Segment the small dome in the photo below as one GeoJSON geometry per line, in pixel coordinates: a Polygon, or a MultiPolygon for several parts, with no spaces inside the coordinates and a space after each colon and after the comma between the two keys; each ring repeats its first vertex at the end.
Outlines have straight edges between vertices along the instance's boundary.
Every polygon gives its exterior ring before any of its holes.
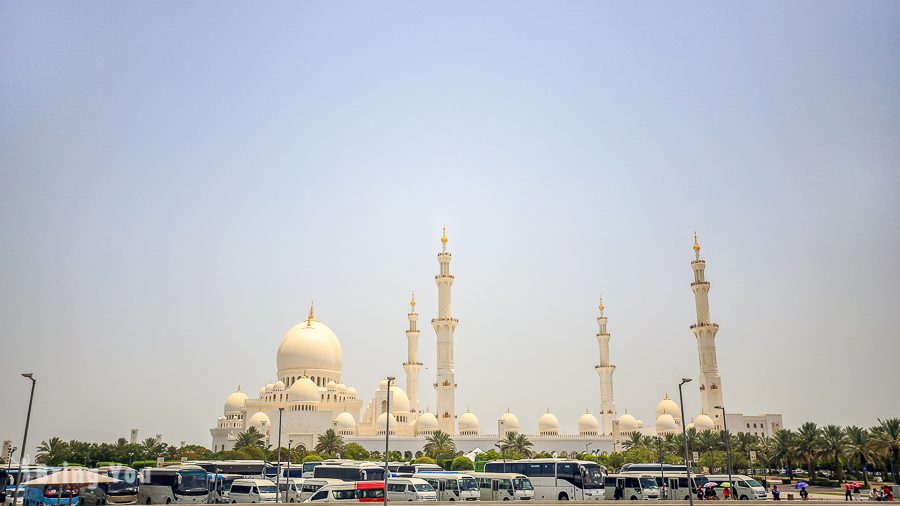
{"type": "Polygon", "coordinates": [[[668,394],[666,394],[663,400],[662,400],[657,404],[655,413],[657,418],[662,415],[667,413],[676,417],[680,417],[679,409],[677,404],[673,400],[669,399],[668,394]]]}
{"type": "Polygon", "coordinates": [[[329,380],[326,385],[326,390],[331,391],[336,391],[337,389],[337,384],[333,380],[329,380]]]}
{"type": "Polygon", "coordinates": [[[696,417],[694,421],[694,426],[698,431],[715,430],[715,424],[711,417],[702,413],[696,417]]]}
{"type": "Polygon", "coordinates": [[[294,383],[288,391],[288,400],[294,402],[318,402],[321,398],[318,388],[315,383],[307,377],[302,377],[294,383]]]}
{"type": "Polygon", "coordinates": [[[416,420],[415,425],[415,430],[420,433],[426,431],[435,431],[439,429],[439,423],[435,415],[429,412],[425,412],[420,415],[416,420]]]}
{"type": "Polygon", "coordinates": [[[637,420],[638,428],[644,428],[645,426],[645,424],[642,419],[639,419],[637,420]]]}
{"type": "Polygon", "coordinates": [[[585,412],[577,421],[579,433],[595,433],[599,432],[600,426],[599,422],[595,416],[588,412],[585,412]]]}
{"type": "Polygon", "coordinates": [[[224,416],[220,416],[218,419],[218,421],[225,421],[226,419],[226,417],[224,416]]]}
{"type": "Polygon", "coordinates": [[[502,430],[505,432],[519,432],[520,428],[520,424],[518,418],[511,412],[508,411],[499,418],[502,423],[502,430]]]}
{"type": "Polygon", "coordinates": [[[384,379],[379,382],[378,387],[378,391],[382,391],[382,392],[387,390],[388,380],[384,379]]]}
{"type": "MultiPolygon", "coordinates": [[[[377,417],[375,425],[379,430],[384,430],[386,423],[387,417],[387,413],[383,413],[377,417]]],[[[392,432],[397,425],[396,418],[392,415],[390,415],[390,424],[392,428],[392,432]]]]}
{"type": "Polygon", "coordinates": [[[263,398],[266,396],[266,392],[265,387],[261,387],[259,390],[259,398],[263,398]]]}
{"type": "Polygon", "coordinates": [[[689,430],[694,429],[695,425],[692,421],[691,423],[688,423],[686,427],[686,430],[689,430]]]}
{"type": "Polygon", "coordinates": [[[339,392],[346,392],[347,390],[347,386],[342,383],[338,383],[336,386],[336,390],[339,392]]]}
{"type": "Polygon", "coordinates": [[[549,410],[539,418],[538,425],[538,430],[539,434],[552,433],[558,433],[560,425],[558,420],[549,410]]]}
{"type": "Polygon", "coordinates": [[[479,422],[476,416],[468,411],[460,417],[458,426],[461,433],[465,431],[466,433],[472,432],[477,433],[479,429],[479,422]]]}
{"type": "Polygon", "coordinates": [[[224,409],[225,414],[239,412],[243,409],[245,401],[249,398],[247,395],[240,391],[240,386],[238,389],[227,397],[224,409]]]}
{"type": "Polygon", "coordinates": [[[346,412],[342,412],[337,416],[335,420],[336,428],[341,429],[356,429],[356,422],[354,418],[350,413],[346,412]]]}
{"type": "Polygon", "coordinates": [[[658,417],[655,424],[655,428],[657,432],[664,432],[673,431],[677,429],[677,425],[673,416],[667,413],[664,413],[658,417]]]}
{"type": "Polygon", "coordinates": [[[639,426],[638,421],[630,414],[626,412],[620,416],[619,421],[620,431],[624,432],[636,430],[639,426]]]}
{"type": "Polygon", "coordinates": [[[408,413],[410,410],[410,402],[406,393],[399,386],[391,385],[391,409],[392,413],[408,413]]]}
{"type": "Polygon", "coordinates": [[[270,419],[263,411],[258,411],[249,418],[247,425],[249,427],[254,427],[260,432],[265,433],[271,425],[270,419]]]}
{"type": "Polygon", "coordinates": [[[267,384],[266,384],[264,388],[266,393],[269,393],[273,391],[274,389],[274,385],[271,383],[267,384]]]}
{"type": "Polygon", "coordinates": [[[283,391],[285,388],[285,383],[280,380],[275,383],[273,387],[274,391],[283,391]]]}
{"type": "Polygon", "coordinates": [[[357,394],[357,390],[354,387],[350,386],[352,387],[347,387],[347,391],[346,389],[348,395],[355,398],[357,394]]]}

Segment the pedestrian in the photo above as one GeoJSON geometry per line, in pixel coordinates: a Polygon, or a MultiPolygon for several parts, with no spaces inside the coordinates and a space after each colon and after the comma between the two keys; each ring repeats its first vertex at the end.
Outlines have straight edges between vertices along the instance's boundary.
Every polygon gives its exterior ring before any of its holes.
{"type": "Polygon", "coordinates": [[[773,487],[771,491],[772,493],[773,500],[778,501],[780,501],[780,491],[777,485],[773,485],[773,487]]]}
{"type": "Polygon", "coordinates": [[[807,501],[808,499],[808,494],[807,487],[801,487],[800,492],[801,499],[804,501],[807,501]]]}
{"type": "Polygon", "coordinates": [[[885,484],[884,491],[884,500],[886,501],[893,502],[894,500],[893,491],[891,487],[886,485],[885,484]]]}
{"type": "Polygon", "coordinates": [[[861,501],[861,487],[857,485],[853,487],[853,491],[854,499],[857,501],[861,501]]]}
{"type": "Polygon", "coordinates": [[[698,486],[696,492],[697,496],[697,500],[703,500],[703,493],[704,491],[702,486],[698,486]]]}
{"type": "Polygon", "coordinates": [[[881,499],[881,495],[878,490],[877,487],[873,487],[872,490],[869,495],[869,500],[872,501],[880,501],[881,499]]]}
{"type": "Polygon", "coordinates": [[[730,498],[730,487],[723,487],[723,497],[726,501],[727,500],[730,498]]]}
{"type": "Polygon", "coordinates": [[[843,487],[845,491],[845,501],[852,501],[852,495],[850,483],[846,481],[843,482],[843,487]]]}
{"type": "Polygon", "coordinates": [[[663,484],[660,490],[661,494],[661,498],[664,500],[668,499],[668,487],[666,483],[663,483],[663,484]]]}
{"type": "Polygon", "coordinates": [[[623,498],[623,490],[619,484],[617,482],[614,493],[614,499],[617,500],[622,500],[623,498]]]}

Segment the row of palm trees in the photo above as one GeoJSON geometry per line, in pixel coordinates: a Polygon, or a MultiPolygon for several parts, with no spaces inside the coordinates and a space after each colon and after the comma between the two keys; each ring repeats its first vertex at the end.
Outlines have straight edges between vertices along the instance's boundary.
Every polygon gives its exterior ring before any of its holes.
{"type": "MultiPolygon", "coordinates": [[[[833,468],[839,481],[843,479],[845,470],[861,470],[864,480],[868,485],[868,471],[878,467],[892,472],[894,481],[898,482],[898,465],[900,461],[900,417],[882,420],[878,419],[879,424],[868,429],[856,426],[843,427],[836,425],[819,426],[811,422],[804,423],[795,431],[783,429],[766,438],[746,433],[730,434],[728,442],[732,452],[735,469],[752,470],[751,451],[761,465],[757,467],[784,467],[790,476],[795,464],[805,465],[811,479],[815,479],[818,468],[823,465],[833,468]]],[[[663,459],[683,462],[683,436],[679,434],[660,437],[647,437],[635,432],[622,442],[622,447],[627,451],[645,450],[661,454],[663,459]]],[[[725,446],[724,432],[702,431],[686,430],[689,451],[701,454],[699,465],[704,465],[704,456],[717,454],[719,459],[705,459],[710,463],[721,463],[725,446]]]]}

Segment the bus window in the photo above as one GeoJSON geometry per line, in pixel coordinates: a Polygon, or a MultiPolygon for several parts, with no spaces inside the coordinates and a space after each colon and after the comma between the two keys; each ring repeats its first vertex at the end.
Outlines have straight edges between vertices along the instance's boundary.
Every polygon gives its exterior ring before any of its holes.
{"type": "Polygon", "coordinates": [[[541,463],[541,476],[546,477],[556,477],[555,465],[552,463],[541,463]]]}

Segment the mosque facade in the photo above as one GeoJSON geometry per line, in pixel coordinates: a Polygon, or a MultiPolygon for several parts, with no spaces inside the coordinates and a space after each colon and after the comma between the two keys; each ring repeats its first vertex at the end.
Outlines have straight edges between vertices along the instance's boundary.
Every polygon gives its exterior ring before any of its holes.
{"type": "MultiPolygon", "coordinates": [[[[226,398],[223,414],[211,431],[213,451],[231,450],[241,433],[253,427],[265,435],[268,444],[276,445],[279,431],[284,445],[290,440],[294,446],[315,447],[318,436],[332,428],[347,442],[355,442],[370,450],[383,450],[385,430],[390,430],[391,448],[411,457],[420,454],[428,436],[439,430],[452,435],[458,450],[464,452],[491,448],[509,433],[520,433],[519,419],[508,410],[499,417],[495,432],[482,430],[478,418],[468,410],[458,416],[455,403],[454,334],[459,322],[452,312],[452,286],[455,279],[450,270],[451,255],[447,250],[448,240],[444,229],[438,260],[439,271],[435,278],[438,294],[438,314],[431,322],[436,338],[435,413],[421,409],[419,374],[423,366],[418,349],[419,330],[415,294],[411,297],[407,331],[407,359],[404,363],[405,389],[394,382],[389,386],[387,379],[381,381],[370,399],[365,404],[355,388],[342,382],[343,350],[337,335],[316,317],[312,305],[306,320],[289,329],[278,345],[276,381],[265,385],[251,395],[238,388],[226,398]]],[[[654,425],[646,426],[626,410],[620,417],[616,411],[613,392],[613,375],[615,368],[610,359],[610,338],[602,299],[599,306],[598,327],[599,363],[595,368],[600,380],[599,419],[588,411],[578,417],[576,434],[562,434],[558,418],[548,410],[539,418],[537,434],[526,434],[536,452],[568,452],[590,447],[592,451],[613,452],[621,439],[635,432],[650,435],[680,433],[683,420],[679,406],[667,395],[657,404],[654,425]]],[[[747,417],[742,414],[727,412],[727,421],[722,418],[723,392],[717,366],[715,342],[718,326],[709,317],[708,293],[710,285],[705,279],[705,261],[700,258],[700,247],[695,235],[692,288],[697,310],[697,323],[691,326],[698,346],[701,411],[687,426],[702,430],[720,430],[726,422],[731,432],[747,432],[767,436],[782,427],[781,415],[769,414],[747,417]]]]}

